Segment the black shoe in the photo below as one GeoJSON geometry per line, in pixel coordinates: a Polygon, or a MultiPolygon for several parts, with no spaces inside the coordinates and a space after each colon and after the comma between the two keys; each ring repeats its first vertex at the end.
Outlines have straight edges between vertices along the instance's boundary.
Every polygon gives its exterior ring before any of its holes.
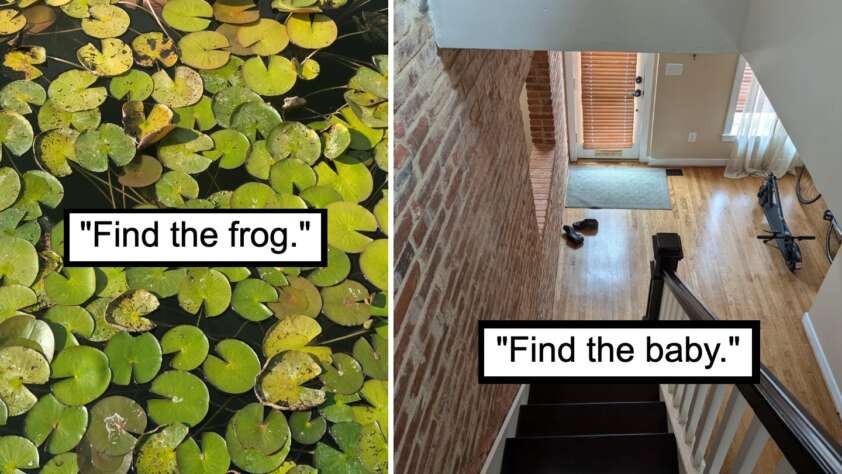
{"type": "Polygon", "coordinates": [[[563,228],[564,232],[564,236],[572,243],[576,245],[581,245],[584,241],[584,237],[575,230],[569,225],[564,225],[563,228]]]}
{"type": "Polygon", "coordinates": [[[598,222],[596,219],[588,218],[583,220],[579,221],[573,223],[573,227],[576,231],[580,231],[584,230],[589,231],[598,231],[598,222]]]}

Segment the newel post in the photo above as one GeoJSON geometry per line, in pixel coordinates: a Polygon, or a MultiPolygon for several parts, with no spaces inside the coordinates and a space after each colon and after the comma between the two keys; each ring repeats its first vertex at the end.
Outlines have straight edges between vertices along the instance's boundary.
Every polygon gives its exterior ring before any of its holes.
{"type": "Polygon", "coordinates": [[[654,261],[650,261],[651,278],[646,313],[643,320],[658,320],[659,317],[664,285],[663,272],[674,272],[677,270],[678,262],[683,259],[683,251],[680,236],[675,233],[659,233],[652,236],[654,261]]]}

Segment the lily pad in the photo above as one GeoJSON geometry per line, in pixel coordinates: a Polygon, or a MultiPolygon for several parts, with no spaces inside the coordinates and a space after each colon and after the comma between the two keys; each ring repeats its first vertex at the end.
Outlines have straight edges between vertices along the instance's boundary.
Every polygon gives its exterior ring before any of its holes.
{"type": "Polygon", "coordinates": [[[107,38],[101,40],[101,48],[99,49],[91,43],[88,43],[77,50],[77,58],[82,66],[89,71],[99,76],[111,77],[120,75],[130,70],[134,63],[132,51],[129,45],[116,38],[107,38]]]}
{"type": "Polygon", "coordinates": [[[215,69],[224,66],[228,61],[230,53],[227,49],[229,46],[229,40],[223,35],[214,31],[196,31],[188,34],[182,37],[178,43],[181,54],[182,62],[197,69],[215,69]]]}
{"type": "Polygon", "coordinates": [[[157,424],[162,426],[177,423],[184,423],[190,426],[195,426],[206,416],[209,404],[209,393],[205,384],[196,376],[188,372],[173,370],[161,374],[151,383],[150,392],[165,398],[148,400],[147,404],[149,417],[157,424]]]}
{"type": "MultiPolygon", "coordinates": [[[[154,90],[152,96],[157,102],[172,108],[184,107],[192,105],[198,102],[202,97],[203,89],[201,76],[194,70],[185,66],[176,66],[174,77],[172,77],[164,70],[160,70],[152,75],[154,86],[154,90]]],[[[167,5],[174,3],[170,1],[167,5]]]]}
{"type": "Polygon", "coordinates": [[[342,197],[334,188],[326,186],[320,186],[316,185],[303,190],[299,193],[300,197],[306,201],[310,207],[319,208],[325,208],[330,204],[335,202],[342,201],[342,197]]]}
{"type": "Polygon", "coordinates": [[[278,318],[282,318],[293,315],[303,315],[315,318],[319,313],[322,307],[322,299],[316,287],[308,280],[302,277],[290,277],[288,286],[281,287],[278,302],[268,304],[278,318]]]}
{"type": "Polygon", "coordinates": [[[215,270],[209,269],[192,269],[187,272],[187,276],[181,283],[178,294],[179,305],[186,311],[192,314],[196,314],[203,307],[206,317],[214,317],[223,313],[230,305],[232,293],[230,284],[223,274],[215,270]]]}
{"type": "Polygon", "coordinates": [[[331,427],[330,432],[340,450],[335,449],[324,443],[318,443],[314,455],[314,461],[320,472],[327,474],[379,472],[384,472],[387,468],[388,451],[385,441],[373,425],[364,426],[354,423],[338,423],[331,427]]]}
{"type": "Polygon", "coordinates": [[[143,102],[135,101],[128,101],[123,104],[122,110],[123,114],[123,121],[126,133],[133,137],[137,143],[137,148],[140,149],[157,142],[167,135],[175,126],[172,122],[174,115],[173,111],[168,106],[160,104],[154,104],[147,115],[145,112],[145,107],[143,102]]]}
{"type": "MultiPolygon", "coordinates": [[[[50,208],[56,208],[61,202],[64,195],[64,189],[60,182],[52,175],[44,171],[38,170],[31,170],[23,173],[23,192],[13,207],[26,211],[26,215],[25,220],[32,220],[42,216],[41,204],[50,208]]],[[[0,250],[0,275],[5,273],[2,269],[4,258],[4,252],[0,250]]],[[[2,249],[5,245],[0,245],[0,249],[2,249]]],[[[28,257],[23,260],[29,262],[28,257]]]]}
{"type": "Polygon", "coordinates": [[[363,398],[367,401],[369,405],[356,405],[352,407],[355,421],[363,425],[375,424],[378,431],[382,432],[385,438],[388,434],[388,382],[384,380],[367,380],[361,391],[363,398]]]}
{"type": "Polygon", "coordinates": [[[137,64],[144,67],[153,67],[156,63],[160,63],[163,67],[172,67],[177,63],[178,58],[173,41],[160,32],[148,32],[138,35],[132,42],[132,48],[135,54],[137,64]]]}
{"type": "Polygon", "coordinates": [[[55,380],[51,386],[51,390],[58,400],[67,405],[76,406],[85,405],[101,396],[107,388],[111,379],[107,356],[97,349],[87,346],[75,346],[66,348],[58,354],[51,364],[51,378],[55,380]]]}
{"type": "Polygon", "coordinates": [[[242,84],[242,78],[240,74],[240,69],[244,62],[241,58],[235,56],[231,56],[226,64],[220,68],[209,70],[200,70],[199,72],[203,80],[205,91],[211,94],[216,94],[231,86],[238,86],[242,84]]]}
{"type": "Polygon", "coordinates": [[[317,357],[320,361],[329,363],[332,359],[330,347],[307,345],[321,333],[321,327],[315,319],[302,315],[291,315],[280,320],[269,330],[263,340],[262,349],[265,356],[271,358],[278,354],[291,350],[295,350],[309,353],[317,357]]]}
{"type": "Polygon", "coordinates": [[[185,278],[187,270],[182,268],[168,269],[164,267],[133,267],[126,270],[127,283],[131,289],[144,289],[150,291],[161,298],[167,298],[177,294],[181,281],[185,278]]]}
{"type": "Polygon", "coordinates": [[[242,68],[243,79],[248,87],[262,96],[267,96],[272,97],[282,95],[291,90],[297,79],[297,75],[295,67],[291,61],[282,56],[277,55],[268,57],[268,64],[264,62],[264,58],[260,57],[251,58],[245,62],[242,68]]]}
{"type": "Polygon", "coordinates": [[[157,182],[162,175],[163,167],[157,159],[148,155],[142,155],[125,166],[117,179],[124,186],[137,188],[149,186],[157,182]]]}
{"type": "Polygon", "coordinates": [[[232,116],[230,123],[231,127],[246,135],[250,141],[255,141],[258,133],[263,137],[268,137],[270,133],[277,125],[281,124],[282,119],[278,111],[269,104],[259,101],[254,101],[245,103],[238,107],[232,116]]]}
{"type": "Polygon", "coordinates": [[[157,198],[164,206],[171,207],[179,207],[185,204],[184,198],[193,199],[198,196],[199,188],[198,183],[190,175],[180,171],[170,171],[163,174],[161,178],[155,183],[155,189],[157,198]]]}
{"type": "Polygon", "coordinates": [[[277,301],[278,297],[278,293],[271,285],[260,279],[247,279],[237,283],[234,289],[232,299],[232,309],[238,314],[244,318],[251,321],[262,321],[272,316],[273,312],[264,303],[277,301]]]}
{"type": "Polygon", "coordinates": [[[302,161],[296,158],[290,158],[278,162],[271,167],[269,179],[273,189],[277,192],[291,194],[297,191],[301,191],[310,187],[316,184],[316,175],[312,168],[302,161]]]}
{"type": "Polygon", "coordinates": [[[291,42],[298,46],[307,49],[321,49],[329,46],[337,39],[338,33],[338,29],[336,24],[328,15],[320,14],[295,13],[289,16],[286,22],[286,25],[291,42]]]}
{"type": "Polygon", "coordinates": [[[298,411],[311,408],[322,404],[326,398],[324,391],[303,386],[303,384],[321,375],[321,367],[315,361],[310,354],[298,351],[288,351],[274,357],[259,381],[259,395],[263,401],[284,410],[298,411]]]}
{"type": "Polygon", "coordinates": [[[43,355],[34,349],[22,346],[7,346],[0,349],[0,398],[5,404],[8,416],[16,416],[27,412],[37,402],[37,397],[26,387],[30,384],[42,384],[48,381],[50,373],[50,367],[43,355]]]}
{"type": "Polygon", "coordinates": [[[82,19],[81,26],[84,32],[89,36],[101,39],[119,37],[128,30],[130,23],[130,18],[126,11],[116,6],[108,4],[91,6],[89,10],[90,17],[82,19]]]}
{"type": "Polygon", "coordinates": [[[388,339],[375,334],[372,338],[373,345],[365,337],[361,337],[354,343],[353,350],[354,358],[360,362],[366,375],[374,379],[385,380],[388,378],[388,339]]]}
{"type": "Polygon", "coordinates": [[[377,230],[377,221],[373,214],[363,207],[357,204],[345,202],[336,202],[327,206],[328,216],[328,244],[347,253],[361,253],[373,240],[360,232],[372,232],[377,230]]]}
{"type": "Polygon", "coordinates": [[[330,319],[336,323],[345,326],[355,326],[363,324],[369,319],[370,313],[369,304],[365,301],[369,296],[368,290],[361,284],[352,280],[346,280],[342,283],[335,286],[321,289],[321,293],[324,303],[323,312],[330,319]]]}
{"type": "Polygon", "coordinates": [[[195,174],[206,170],[212,161],[199,153],[213,149],[214,143],[211,137],[191,129],[177,128],[161,141],[158,147],[158,156],[166,167],[189,174],[195,174]]]}
{"type": "Polygon", "coordinates": [[[263,18],[254,23],[237,28],[236,36],[239,44],[249,49],[250,53],[260,56],[272,56],[278,54],[286,48],[289,42],[289,38],[285,26],[274,19],[267,18],[263,18]]]}
{"type": "Polygon", "coordinates": [[[244,393],[252,389],[256,382],[256,378],[262,368],[257,355],[252,348],[243,342],[235,339],[223,339],[213,349],[220,357],[212,354],[208,356],[203,365],[203,371],[206,379],[215,387],[225,393],[237,394],[244,393]]]}
{"type": "Polygon", "coordinates": [[[176,450],[177,465],[180,472],[200,474],[224,474],[228,471],[231,461],[224,438],[215,432],[203,432],[201,442],[201,449],[193,438],[186,439],[176,450]]]}
{"type": "Polygon", "coordinates": [[[73,452],[69,452],[61,454],[50,459],[44,466],[40,473],[41,474],[75,474],[80,472],[77,454],[73,452]]]}
{"type": "Polygon", "coordinates": [[[57,177],[63,177],[72,174],[72,170],[69,164],[70,161],[76,161],[76,154],[75,147],[80,133],[74,129],[64,128],[49,131],[43,134],[38,138],[37,153],[38,161],[53,175],[57,177]]]}
{"type": "Polygon", "coordinates": [[[32,112],[31,105],[40,106],[44,104],[47,98],[47,93],[41,85],[35,82],[27,80],[17,80],[9,83],[0,90],[0,108],[10,112],[16,112],[24,115],[32,112]]]}
{"type": "Polygon", "coordinates": [[[210,4],[202,0],[171,0],[164,4],[162,15],[165,21],[172,27],[180,31],[189,32],[195,32],[204,30],[208,28],[214,13],[213,8],[210,4]]]}
{"type": "Polygon", "coordinates": [[[310,445],[314,444],[322,439],[327,429],[327,423],[324,417],[319,416],[312,418],[313,413],[310,411],[293,412],[290,416],[289,423],[293,439],[298,442],[303,444],[310,445]]]}
{"type": "Polygon", "coordinates": [[[171,361],[171,366],[175,369],[185,371],[189,371],[198,368],[205,360],[209,351],[209,343],[207,337],[200,329],[195,326],[185,325],[179,325],[167,331],[161,339],[161,346],[164,354],[175,354],[171,361]]]}
{"type": "Polygon", "coordinates": [[[112,382],[118,385],[129,385],[133,381],[138,384],[143,384],[152,380],[159,372],[162,362],[162,350],[158,341],[153,335],[148,333],[133,337],[127,333],[121,332],[110,339],[104,351],[109,358],[112,374],[112,382]]]}
{"type": "Polygon", "coordinates": [[[0,321],[4,321],[8,318],[17,314],[20,309],[33,305],[37,302],[37,298],[34,292],[28,287],[20,285],[10,285],[0,287],[0,321]]]}
{"type": "Polygon", "coordinates": [[[269,473],[279,468],[289,452],[292,438],[285,418],[281,413],[274,411],[264,418],[263,407],[257,403],[248,405],[235,413],[228,425],[225,437],[233,463],[245,471],[253,473],[269,473]]]}
{"type": "Polygon", "coordinates": [[[39,454],[36,446],[29,440],[20,436],[11,435],[0,437],[0,466],[3,466],[4,471],[13,474],[23,474],[22,469],[35,469],[39,467],[40,463],[39,454]]]}
{"type": "Polygon", "coordinates": [[[31,124],[21,115],[15,112],[7,111],[0,111],[0,157],[2,157],[2,151],[4,147],[15,156],[20,156],[27,152],[32,146],[34,139],[34,133],[31,124]]]}
{"type": "Polygon", "coordinates": [[[46,277],[46,292],[48,297],[54,304],[63,305],[81,305],[94,295],[96,288],[96,278],[94,269],[89,267],[65,267],[61,273],[57,272],[51,273],[46,277]]]}
{"type": "Polygon", "coordinates": [[[335,123],[342,123],[348,127],[351,133],[351,140],[350,149],[364,151],[373,149],[384,139],[385,135],[384,129],[378,129],[367,126],[356,114],[352,107],[345,107],[340,112],[342,119],[334,117],[330,120],[335,123]]]}
{"type": "Polygon", "coordinates": [[[327,266],[315,269],[306,277],[315,285],[321,287],[333,286],[343,281],[349,275],[351,268],[351,262],[346,253],[328,246],[327,259],[327,266]]]}
{"type": "Polygon", "coordinates": [[[203,96],[198,102],[190,106],[177,108],[174,112],[178,115],[178,119],[177,126],[184,128],[196,128],[201,131],[209,130],[216,126],[217,122],[212,109],[212,101],[208,96],[203,96]]]}
{"type": "Polygon", "coordinates": [[[369,244],[360,256],[359,262],[363,273],[367,280],[378,288],[384,290],[388,290],[388,253],[389,245],[387,239],[378,239],[369,244]]]}
{"type": "Polygon", "coordinates": [[[308,164],[314,163],[321,155],[321,142],[317,133],[312,129],[299,122],[285,122],[273,129],[267,140],[267,147],[276,159],[282,159],[290,157],[298,159],[308,164]]]}
{"type": "Polygon", "coordinates": [[[107,98],[107,90],[102,87],[91,88],[98,78],[93,72],[78,70],[70,70],[62,73],[49,84],[48,95],[53,104],[60,110],[67,112],[78,112],[98,108],[107,98]]]}
{"type": "Polygon", "coordinates": [[[218,0],[213,4],[214,18],[222,23],[235,24],[250,24],[260,19],[260,13],[256,4],[251,0],[218,0]]]}
{"type": "Polygon", "coordinates": [[[154,88],[154,84],[152,78],[146,72],[136,69],[132,69],[126,73],[111,79],[109,86],[109,92],[114,98],[121,99],[127,99],[133,101],[143,101],[150,97],[154,88]]]}
{"type": "Polygon", "coordinates": [[[270,209],[280,207],[277,195],[271,187],[262,183],[254,182],[248,182],[238,187],[234,192],[231,198],[231,207],[237,209],[270,209]]]}
{"type": "Polygon", "coordinates": [[[218,123],[224,127],[230,127],[230,120],[236,109],[241,105],[250,102],[262,102],[261,97],[253,91],[243,86],[233,86],[222,90],[214,96],[212,108],[218,123]]]}
{"type": "Polygon", "coordinates": [[[78,336],[87,339],[91,337],[93,333],[95,324],[92,316],[87,310],[79,306],[51,306],[42,317],[44,321],[53,324],[53,331],[57,332],[56,326],[63,328],[65,340],[63,344],[56,343],[58,348],[62,349],[65,347],[79,345],[74,336],[78,336]]]}
{"type": "Polygon", "coordinates": [[[188,435],[189,428],[180,422],[164,427],[159,431],[153,433],[144,438],[139,447],[135,466],[139,473],[178,473],[176,449],[188,435]]]}
{"type": "Polygon", "coordinates": [[[374,210],[374,214],[377,220],[379,226],[381,230],[384,234],[388,234],[389,228],[389,215],[388,211],[389,207],[388,198],[388,192],[384,190],[383,196],[378,202],[375,206],[374,210]]]}
{"type": "MultiPolygon", "coordinates": [[[[25,80],[33,80],[43,76],[43,71],[35,66],[46,63],[46,48],[39,46],[30,46],[28,47],[20,47],[5,53],[2,64],[9,69],[17,72],[21,74],[25,80]]],[[[54,11],[48,8],[51,13],[54,11]]]]}
{"type": "Polygon", "coordinates": [[[347,126],[341,123],[333,123],[322,136],[324,142],[323,144],[325,157],[333,160],[341,156],[349,146],[351,141],[351,134],[347,126]]]}
{"type": "MultiPolygon", "coordinates": [[[[128,285],[126,279],[125,271],[124,267],[95,267],[97,285],[95,294],[99,297],[116,297],[128,290],[128,285]]],[[[59,233],[63,233],[63,227],[64,221],[61,221],[59,225],[62,226],[59,233]]],[[[54,238],[57,236],[55,227],[51,234],[54,238]]],[[[63,254],[63,250],[56,250],[56,251],[63,254]]],[[[60,243],[63,249],[63,239],[60,243]]]]}
{"type": "Polygon", "coordinates": [[[18,285],[29,286],[34,282],[38,272],[38,257],[34,247],[28,242],[19,238],[7,236],[0,236],[0,276],[4,285],[18,285]]]}
{"type": "Polygon", "coordinates": [[[18,345],[28,347],[37,350],[49,363],[53,358],[55,347],[55,341],[53,333],[48,324],[28,314],[24,314],[9,318],[0,323],[0,346],[7,346],[18,345]]]}
{"type": "Polygon", "coordinates": [[[315,168],[318,178],[319,185],[331,186],[342,196],[345,201],[357,203],[365,201],[371,194],[373,190],[373,179],[366,165],[356,158],[349,155],[345,155],[331,162],[336,170],[324,162],[318,164],[315,168]]]}
{"type": "Polygon", "coordinates": [[[313,59],[309,58],[296,65],[298,75],[300,78],[308,81],[317,78],[320,72],[321,68],[319,63],[313,59]]]}
{"type": "Polygon", "coordinates": [[[115,124],[105,123],[95,130],[87,130],[80,135],[75,143],[75,152],[72,159],[90,171],[103,172],[108,170],[108,158],[117,166],[127,165],[134,158],[136,150],[134,140],[124,132],[122,128],[115,124]]]}
{"type": "Polygon", "coordinates": [[[132,452],[138,440],[135,436],[143,433],[147,425],[147,417],[141,406],[135,400],[122,396],[109,396],[96,403],[90,411],[90,424],[86,436],[93,448],[109,456],[122,456],[132,452]]]}
{"type": "Polygon", "coordinates": [[[153,312],[159,307],[159,301],[153,294],[144,289],[134,289],[126,292],[119,296],[109,303],[106,313],[106,320],[113,325],[126,331],[131,332],[143,332],[151,330],[155,328],[155,323],[144,316],[153,312]]]}
{"type": "Polygon", "coordinates": [[[212,160],[219,160],[219,167],[225,169],[235,169],[241,166],[245,161],[248,156],[250,145],[249,138],[237,130],[227,129],[223,129],[215,132],[210,136],[214,143],[214,148],[204,152],[204,155],[212,160]]]}
{"type": "Polygon", "coordinates": [[[40,399],[26,415],[24,427],[24,434],[38,447],[46,442],[46,451],[54,455],[66,452],[74,448],[81,440],[85,433],[88,421],[88,413],[85,407],[72,407],[64,405],[51,394],[47,394],[40,399]]]}
{"type": "Polygon", "coordinates": [[[0,9],[0,36],[10,35],[16,33],[21,30],[26,26],[27,20],[25,16],[19,11],[14,9],[0,9]]]}

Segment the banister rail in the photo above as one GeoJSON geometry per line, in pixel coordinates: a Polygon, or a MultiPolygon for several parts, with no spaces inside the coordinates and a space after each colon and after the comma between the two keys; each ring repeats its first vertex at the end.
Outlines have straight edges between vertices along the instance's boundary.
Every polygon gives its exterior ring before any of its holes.
{"type": "MultiPolygon", "coordinates": [[[[784,455],[785,461],[776,472],[820,473],[835,474],[842,473],[842,447],[827,433],[771,371],[761,364],[759,384],[735,384],[739,394],[753,414],[752,423],[739,450],[731,472],[751,472],[768,438],[772,439],[784,455]]],[[[687,385],[669,385],[664,398],[671,397],[676,411],[676,421],[684,435],[679,438],[689,454],[684,468],[697,472],[719,472],[735,435],[736,429],[743,412],[738,408],[743,402],[733,392],[725,405],[725,415],[715,428],[718,411],[725,398],[723,386],[687,385]],[[709,442],[713,452],[705,457],[709,442]]],[[[680,236],[660,233],[653,236],[654,261],[649,265],[652,272],[645,320],[686,319],[698,321],[709,321],[718,319],[680,279],[676,274],[678,262],[683,258],[680,236]]]]}

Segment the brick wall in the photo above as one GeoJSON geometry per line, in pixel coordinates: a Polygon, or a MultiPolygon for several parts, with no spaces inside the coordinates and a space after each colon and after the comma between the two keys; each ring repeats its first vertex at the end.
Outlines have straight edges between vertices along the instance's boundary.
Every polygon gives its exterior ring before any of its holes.
{"type": "Polygon", "coordinates": [[[529,147],[524,136],[518,99],[530,66],[531,53],[519,51],[437,50],[423,0],[395,0],[396,73],[395,158],[395,343],[395,449],[397,465],[401,473],[465,473],[478,472],[514,397],[517,386],[477,384],[476,323],[478,319],[535,319],[539,308],[538,286],[543,278],[554,279],[554,273],[540,276],[542,251],[529,180],[529,147]]]}
{"type": "Polygon", "coordinates": [[[526,80],[527,95],[532,139],[533,144],[539,149],[550,149],[556,144],[554,107],[553,106],[552,85],[550,81],[550,68],[549,53],[545,51],[536,51],[533,55],[529,71],[526,80]]]}

